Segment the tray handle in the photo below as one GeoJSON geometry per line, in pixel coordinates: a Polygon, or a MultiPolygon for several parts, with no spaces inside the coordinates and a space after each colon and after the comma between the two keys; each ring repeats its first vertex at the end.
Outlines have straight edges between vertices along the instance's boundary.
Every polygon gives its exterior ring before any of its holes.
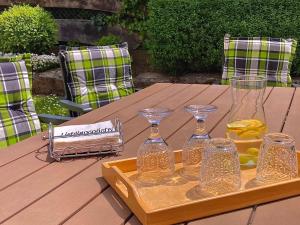
{"type": "Polygon", "coordinates": [[[123,198],[127,200],[125,201],[131,201],[133,198],[134,192],[133,194],[133,189],[128,183],[127,178],[123,175],[121,170],[118,167],[114,166],[113,166],[112,170],[114,174],[114,180],[113,178],[114,186],[115,187],[118,194],[123,198]]]}

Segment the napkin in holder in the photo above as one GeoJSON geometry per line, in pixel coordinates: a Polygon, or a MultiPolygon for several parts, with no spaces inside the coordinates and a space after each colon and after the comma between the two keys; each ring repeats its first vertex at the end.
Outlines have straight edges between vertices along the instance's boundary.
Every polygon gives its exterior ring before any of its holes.
{"type": "Polygon", "coordinates": [[[74,125],[68,126],[54,127],[49,123],[49,153],[51,157],[58,161],[62,158],[74,157],[81,156],[100,155],[112,153],[117,153],[123,150],[123,143],[122,126],[120,121],[117,118],[114,123],[114,124],[110,121],[106,121],[92,124],[82,125],[74,125]]]}

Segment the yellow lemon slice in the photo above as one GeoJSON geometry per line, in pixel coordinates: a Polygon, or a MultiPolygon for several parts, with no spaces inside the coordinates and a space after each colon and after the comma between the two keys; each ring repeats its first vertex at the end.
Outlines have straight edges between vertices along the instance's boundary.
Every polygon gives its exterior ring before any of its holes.
{"type": "Polygon", "coordinates": [[[257,156],[255,156],[248,154],[239,154],[240,165],[241,164],[249,164],[247,163],[252,164],[256,164],[257,162],[257,156]]]}
{"type": "Polygon", "coordinates": [[[258,148],[248,148],[246,151],[249,155],[258,156],[258,150],[259,152],[258,148]]]}
{"type": "Polygon", "coordinates": [[[235,121],[228,124],[227,123],[227,127],[232,129],[237,128],[235,129],[245,128],[249,126],[251,126],[251,121],[249,120],[238,120],[240,121],[235,121]]]}

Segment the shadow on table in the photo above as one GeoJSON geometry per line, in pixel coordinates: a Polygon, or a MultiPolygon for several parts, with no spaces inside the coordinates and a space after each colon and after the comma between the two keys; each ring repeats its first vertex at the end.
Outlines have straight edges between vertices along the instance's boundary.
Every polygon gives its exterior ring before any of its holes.
{"type": "MultiPolygon", "coordinates": [[[[100,198],[102,197],[113,209],[114,210],[107,209],[107,213],[110,214],[116,214],[116,216],[119,216],[124,222],[131,214],[131,212],[123,201],[118,195],[106,182],[103,177],[101,177],[96,178],[96,179],[100,186],[101,190],[103,190],[101,194],[100,193],[100,198]]],[[[105,204],[103,201],[101,204],[105,204]]]]}

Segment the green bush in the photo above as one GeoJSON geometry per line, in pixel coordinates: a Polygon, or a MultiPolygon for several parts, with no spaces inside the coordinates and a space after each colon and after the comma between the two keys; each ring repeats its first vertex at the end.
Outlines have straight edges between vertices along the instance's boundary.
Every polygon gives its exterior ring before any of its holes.
{"type": "Polygon", "coordinates": [[[118,24],[132,32],[135,32],[139,34],[141,38],[145,38],[146,29],[147,9],[147,5],[149,0],[122,0],[121,3],[121,7],[119,11],[115,14],[109,17],[108,18],[108,22],[111,24],[118,24]]]}
{"type": "Polygon", "coordinates": [[[117,36],[110,34],[111,35],[104,36],[99,39],[99,40],[94,43],[95,45],[99,46],[103,46],[110,45],[119,44],[121,42],[121,38],[118,36],[117,36]]]}
{"type": "Polygon", "coordinates": [[[15,53],[22,53],[26,52],[37,53],[46,53],[53,45],[57,43],[57,25],[55,21],[51,15],[39,6],[33,7],[26,5],[14,5],[0,15],[0,41],[0,51],[8,53],[10,52],[15,53]]]}
{"type": "MultiPolygon", "coordinates": [[[[150,51],[154,65],[169,72],[177,73],[189,71],[221,71],[222,67],[223,51],[223,39],[225,34],[228,33],[232,36],[266,36],[287,38],[291,37],[300,40],[300,1],[288,0],[192,0],[150,0],[149,4],[148,37],[147,45],[150,51]]],[[[293,73],[300,73],[300,47],[299,45],[292,69],[293,73]]]]}

